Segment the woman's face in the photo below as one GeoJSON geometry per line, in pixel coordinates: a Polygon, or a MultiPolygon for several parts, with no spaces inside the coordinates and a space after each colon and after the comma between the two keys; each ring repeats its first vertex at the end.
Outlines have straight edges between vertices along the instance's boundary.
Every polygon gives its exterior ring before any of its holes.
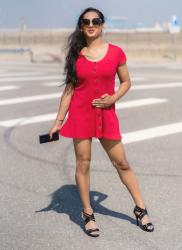
{"type": "Polygon", "coordinates": [[[89,38],[93,38],[97,37],[101,34],[103,27],[103,23],[100,22],[101,20],[98,15],[97,12],[91,11],[86,13],[85,13],[83,17],[84,21],[81,27],[81,29],[86,37],[89,38]],[[99,17],[99,21],[98,19],[99,17]]]}

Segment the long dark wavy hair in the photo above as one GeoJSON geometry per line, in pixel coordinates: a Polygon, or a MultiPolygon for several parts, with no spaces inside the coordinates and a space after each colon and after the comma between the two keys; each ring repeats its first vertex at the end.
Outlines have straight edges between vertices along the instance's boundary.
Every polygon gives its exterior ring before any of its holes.
{"type": "Polygon", "coordinates": [[[74,85],[72,86],[76,86],[77,80],[77,78],[75,66],[76,60],[79,54],[79,53],[83,47],[87,46],[87,43],[84,35],[82,31],[80,30],[81,26],[82,19],[85,13],[92,11],[96,12],[102,21],[103,24],[105,22],[105,18],[102,12],[99,10],[95,8],[89,7],[90,8],[86,8],[80,15],[78,19],[76,27],[73,33],[70,34],[67,40],[67,44],[66,49],[68,49],[67,56],[66,54],[66,59],[64,69],[64,74],[66,74],[66,78],[65,79],[64,84],[67,84],[71,82],[74,85]]]}

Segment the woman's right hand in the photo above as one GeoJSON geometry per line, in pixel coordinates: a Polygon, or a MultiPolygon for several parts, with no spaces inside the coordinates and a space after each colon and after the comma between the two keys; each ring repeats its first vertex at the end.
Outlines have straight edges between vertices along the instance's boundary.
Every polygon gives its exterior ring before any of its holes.
{"type": "Polygon", "coordinates": [[[50,129],[48,133],[50,137],[51,140],[52,138],[52,134],[58,131],[59,131],[62,126],[62,122],[59,121],[58,124],[56,121],[54,124],[51,129],[50,129]]]}

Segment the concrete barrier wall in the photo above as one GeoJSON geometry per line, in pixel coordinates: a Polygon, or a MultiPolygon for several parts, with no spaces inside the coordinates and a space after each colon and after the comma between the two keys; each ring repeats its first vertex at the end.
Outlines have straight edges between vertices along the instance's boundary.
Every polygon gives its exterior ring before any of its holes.
{"type": "MultiPolygon", "coordinates": [[[[104,39],[109,42],[115,43],[124,48],[130,58],[146,57],[173,58],[182,59],[182,33],[177,34],[173,35],[168,32],[134,32],[130,33],[126,32],[116,33],[106,31],[103,34],[104,39]]],[[[0,32],[0,44],[1,48],[23,47],[30,48],[35,52],[42,52],[63,53],[66,44],[67,38],[71,31],[57,30],[51,29],[53,30],[33,30],[21,31],[15,30],[9,31],[5,30],[0,32]]]]}

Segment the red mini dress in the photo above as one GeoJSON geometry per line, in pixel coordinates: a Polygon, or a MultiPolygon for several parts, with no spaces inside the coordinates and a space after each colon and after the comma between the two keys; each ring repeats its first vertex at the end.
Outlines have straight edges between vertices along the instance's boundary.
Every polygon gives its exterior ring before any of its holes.
{"type": "Polygon", "coordinates": [[[92,99],[100,98],[102,94],[108,93],[109,95],[113,95],[115,91],[115,78],[118,65],[126,63],[126,56],[122,48],[118,46],[108,42],[108,49],[106,54],[101,60],[97,61],[93,61],[89,60],[80,52],[75,64],[78,81],[78,85],[74,89],[71,99],[68,111],[68,115],[66,120],[63,124],[59,131],[59,134],[65,137],[76,138],[89,138],[93,137],[100,138],[106,138],[116,140],[120,140],[122,137],[120,130],[120,127],[117,115],[115,111],[115,103],[109,107],[105,108],[99,108],[92,105],[92,99]]]}

